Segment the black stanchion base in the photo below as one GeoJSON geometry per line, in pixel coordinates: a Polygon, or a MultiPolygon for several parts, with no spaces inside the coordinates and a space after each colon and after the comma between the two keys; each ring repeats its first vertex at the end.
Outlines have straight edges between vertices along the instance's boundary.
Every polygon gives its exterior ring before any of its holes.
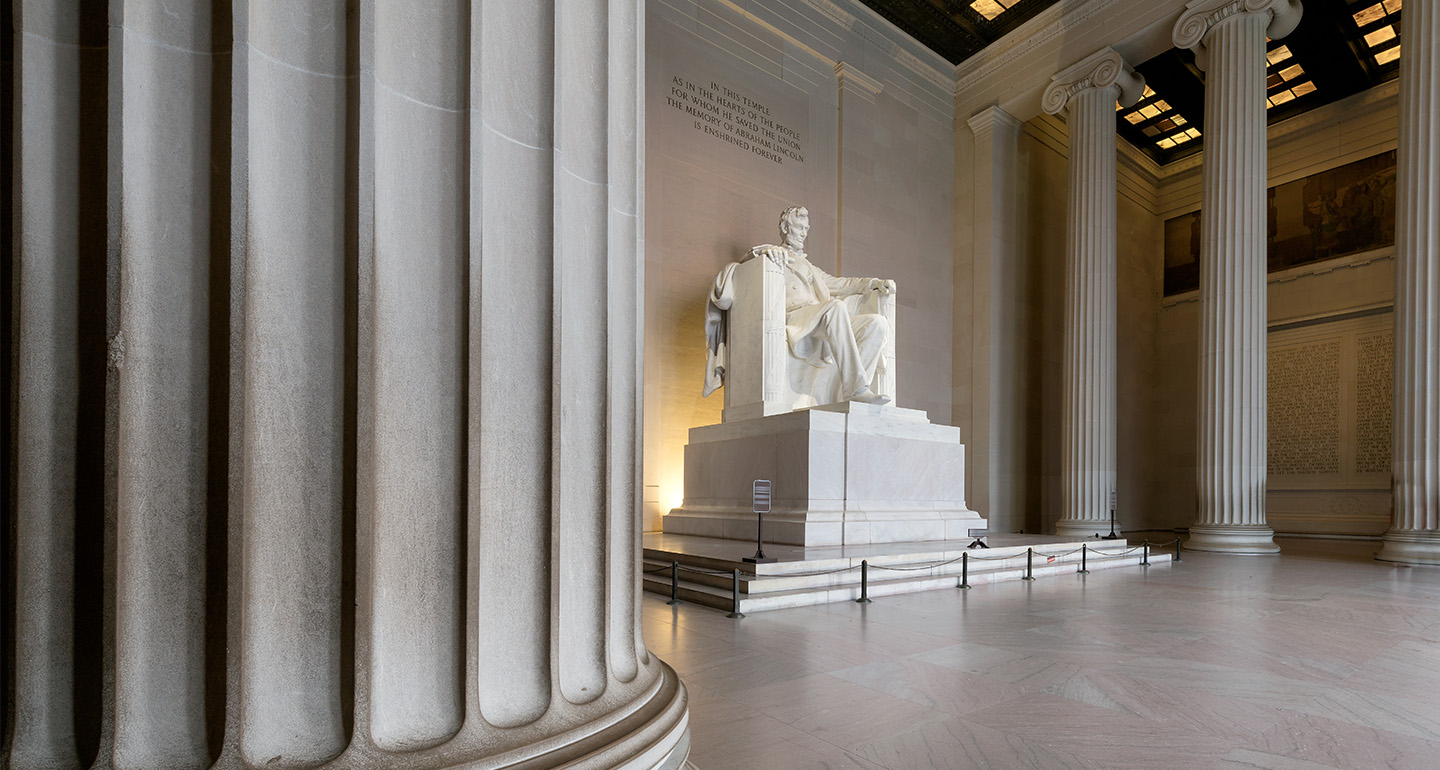
{"type": "Polygon", "coordinates": [[[1034,581],[1038,579],[1034,577],[1033,577],[1022,577],[1021,580],[1026,581],[1034,581]]]}
{"type": "Polygon", "coordinates": [[[684,602],[675,598],[674,600],[668,601],[667,604],[672,606],[679,605],[683,604],[684,602]]]}
{"type": "Polygon", "coordinates": [[[743,613],[737,612],[732,612],[726,615],[727,618],[733,618],[737,619],[747,617],[743,613]]]}
{"type": "Polygon", "coordinates": [[[971,544],[966,547],[967,549],[980,548],[984,548],[988,549],[990,547],[981,539],[977,537],[971,544]]]}
{"type": "Polygon", "coordinates": [[[863,598],[856,599],[855,602],[858,603],[867,604],[872,603],[872,599],[861,597],[863,598]]]}
{"type": "Polygon", "coordinates": [[[1104,536],[1100,536],[1099,539],[1106,540],[1117,540],[1121,537],[1112,531],[1110,534],[1104,536]]]}
{"type": "Polygon", "coordinates": [[[743,557],[742,561],[746,563],[761,564],[775,563],[779,560],[775,557],[766,557],[762,554],[758,554],[754,557],[743,557]]]}

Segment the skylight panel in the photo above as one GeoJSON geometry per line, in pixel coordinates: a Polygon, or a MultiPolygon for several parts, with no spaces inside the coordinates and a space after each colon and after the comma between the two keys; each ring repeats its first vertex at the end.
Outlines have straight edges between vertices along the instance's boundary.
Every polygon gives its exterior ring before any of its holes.
{"type": "Polygon", "coordinates": [[[1276,46],[1267,51],[1267,75],[1266,79],[1267,97],[1267,109],[1292,102],[1317,90],[1315,85],[1301,64],[1296,60],[1287,46],[1272,44],[1276,46]]]}
{"type": "Polygon", "coordinates": [[[1142,98],[1132,106],[1121,110],[1121,117],[1162,150],[1170,150],[1200,137],[1200,131],[1194,127],[1165,100],[1159,97],[1152,88],[1146,85],[1142,98]]]}
{"type": "Polygon", "coordinates": [[[1352,0],[1350,6],[1352,18],[1368,52],[1378,66],[1396,63],[1400,55],[1400,13],[1402,6],[1401,0],[1352,0]]]}
{"type": "Polygon", "coordinates": [[[1018,3],[1021,0],[974,0],[970,4],[970,8],[988,20],[993,20],[1000,15],[1018,3]]]}

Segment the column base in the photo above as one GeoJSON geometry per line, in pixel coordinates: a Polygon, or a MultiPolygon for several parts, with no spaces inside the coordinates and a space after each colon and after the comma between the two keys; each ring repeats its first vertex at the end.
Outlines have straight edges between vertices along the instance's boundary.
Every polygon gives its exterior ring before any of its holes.
{"type": "MultiPolygon", "coordinates": [[[[1080,539],[1107,535],[1112,530],[1109,518],[1102,520],[1074,519],[1061,519],[1055,523],[1055,535],[1080,539]]],[[[1123,537],[1121,523],[1117,518],[1114,527],[1116,534],[1123,537]]]]}
{"type": "Polygon", "coordinates": [[[1268,555],[1280,553],[1280,547],[1273,542],[1274,531],[1270,527],[1262,525],[1213,525],[1195,524],[1190,529],[1190,538],[1184,542],[1184,550],[1189,550],[1246,555],[1268,555]]]}
{"type": "Polygon", "coordinates": [[[1374,555],[1376,560],[1399,563],[1440,565],[1440,531],[1392,529],[1384,533],[1382,549],[1374,555]]]}

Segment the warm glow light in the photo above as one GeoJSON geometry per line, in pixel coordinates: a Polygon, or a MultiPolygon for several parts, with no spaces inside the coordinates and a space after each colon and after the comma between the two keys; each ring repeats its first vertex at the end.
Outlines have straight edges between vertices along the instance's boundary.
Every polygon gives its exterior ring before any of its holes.
{"type": "Polygon", "coordinates": [[[1142,107],[1139,111],[1140,115],[1147,119],[1156,117],[1160,114],[1160,110],[1153,104],[1142,107]]]}
{"type": "Polygon", "coordinates": [[[1272,95],[1269,100],[1269,105],[1274,106],[1289,102],[1295,98],[1295,95],[1289,90],[1285,90],[1272,95]]]}
{"type": "Polygon", "coordinates": [[[1287,46],[1283,45],[1268,52],[1266,56],[1267,64],[1272,65],[1276,64],[1287,59],[1292,55],[1287,46]]]}
{"type": "Polygon", "coordinates": [[[975,0],[971,4],[971,8],[988,20],[992,20],[1005,11],[1008,7],[995,0],[975,0]]]}
{"type": "Polygon", "coordinates": [[[1400,45],[1396,45],[1375,54],[1375,58],[1378,64],[1386,64],[1398,59],[1400,55],[1400,45]]]}
{"type": "Polygon", "coordinates": [[[1291,90],[1297,98],[1303,96],[1316,90],[1316,87],[1312,81],[1306,81],[1294,86],[1291,90]]]}
{"type": "Polygon", "coordinates": [[[1372,48],[1377,46],[1394,38],[1395,34],[1393,26],[1387,25],[1364,36],[1367,45],[1372,48]]]}
{"type": "Polygon", "coordinates": [[[1370,23],[1377,21],[1385,16],[1386,11],[1381,3],[1376,4],[1353,14],[1353,18],[1358,26],[1362,27],[1370,23]]]}

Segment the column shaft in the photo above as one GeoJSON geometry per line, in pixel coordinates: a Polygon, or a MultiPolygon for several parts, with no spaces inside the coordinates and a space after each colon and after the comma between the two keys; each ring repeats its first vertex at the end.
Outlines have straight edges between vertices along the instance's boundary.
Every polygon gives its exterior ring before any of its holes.
{"type": "Polygon", "coordinates": [[[607,163],[607,82],[599,76],[606,70],[608,35],[594,35],[593,30],[610,28],[605,0],[562,0],[556,4],[554,219],[555,316],[553,425],[555,433],[554,494],[558,576],[558,668],[561,695],[571,703],[587,703],[602,694],[608,681],[605,660],[606,575],[605,550],[607,520],[608,408],[610,398],[632,398],[632,393],[611,393],[607,376],[608,313],[610,304],[607,163]]]}
{"type": "Polygon", "coordinates": [[[1057,524],[1057,534],[1086,536],[1108,531],[1109,493],[1114,489],[1116,473],[1116,303],[1117,299],[1115,111],[1116,87],[1085,89],[1073,96],[1068,119],[1071,130],[1066,273],[1066,307],[1062,466],[1062,518],[1057,524]]]}
{"type": "Polygon", "coordinates": [[[461,647],[464,466],[464,394],[467,138],[469,4],[459,0],[421,3],[383,2],[375,6],[375,202],[373,508],[371,671],[372,737],[382,749],[399,750],[439,743],[454,734],[462,722],[463,657],[461,647]]]}
{"type": "Polygon", "coordinates": [[[1298,6],[1279,0],[1257,10],[1239,10],[1214,0],[1194,0],[1176,26],[1177,44],[1198,45],[1197,58],[1207,69],[1202,200],[1199,388],[1197,474],[1199,512],[1187,548],[1253,554],[1279,552],[1265,518],[1266,464],[1266,379],[1267,313],[1265,36],[1284,37],[1299,18],[1298,6]]]}
{"type": "Polygon", "coordinates": [[[243,730],[241,748],[248,762],[262,766],[278,757],[289,767],[316,763],[339,754],[348,739],[343,728],[341,611],[344,427],[346,107],[346,18],[342,7],[305,8],[282,0],[249,0],[246,35],[248,171],[244,308],[243,447],[242,612],[240,684],[243,730]]]}
{"type": "Polygon", "coordinates": [[[228,281],[228,176],[223,162],[212,176],[216,152],[229,152],[225,137],[210,132],[217,115],[228,124],[227,105],[212,103],[212,20],[209,4],[187,5],[172,13],[150,2],[125,2],[113,42],[120,50],[121,284],[121,320],[125,352],[119,375],[116,655],[116,739],[113,764],[118,768],[202,768],[209,764],[205,718],[205,630],[209,447],[211,431],[225,429],[209,422],[212,364],[224,372],[225,359],[210,360],[213,289],[228,281]]]}
{"type": "Polygon", "coordinates": [[[17,375],[15,557],[15,707],[11,761],[15,767],[79,767],[74,720],[74,665],[76,450],[79,371],[78,335],[80,252],[81,79],[85,53],[80,44],[78,9],[30,1],[15,6],[17,189],[15,293],[17,300],[17,375]]]}
{"type": "Polygon", "coordinates": [[[1408,4],[1404,10],[1400,79],[1399,135],[1397,155],[1397,187],[1393,468],[1394,518],[1377,558],[1385,561],[1440,564],[1440,164],[1440,76],[1436,76],[1440,61],[1440,10],[1434,2],[1424,1],[1408,4]]]}
{"type": "Polygon", "coordinates": [[[639,672],[639,658],[645,654],[640,635],[640,587],[641,543],[640,520],[642,402],[643,394],[643,313],[642,174],[644,149],[639,117],[643,111],[644,4],[625,0],[608,3],[607,98],[607,281],[610,305],[606,322],[608,414],[607,479],[607,620],[608,663],[612,676],[625,683],[634,680],[639,672]]]}
{"type": "Polygon", "coordinates": [[[479,590],[475,598],[480,627],[476,650],[479,708],[484,720],[503,729],[530,723],[545,714],[552,696],[552,541],[551,509],[553,325],[553,105],[554,5],[549,3],[484,3],[476,9],[472,53],[472,89],[477,107],[471,125],[471,217],[469,442],[471,449],[469,510],[477,546],[474,562],[479,586],[505,586],[504,590],[479,590]],[[529,102],[508,98],[511,91],[528,95],[529,102]]]}

